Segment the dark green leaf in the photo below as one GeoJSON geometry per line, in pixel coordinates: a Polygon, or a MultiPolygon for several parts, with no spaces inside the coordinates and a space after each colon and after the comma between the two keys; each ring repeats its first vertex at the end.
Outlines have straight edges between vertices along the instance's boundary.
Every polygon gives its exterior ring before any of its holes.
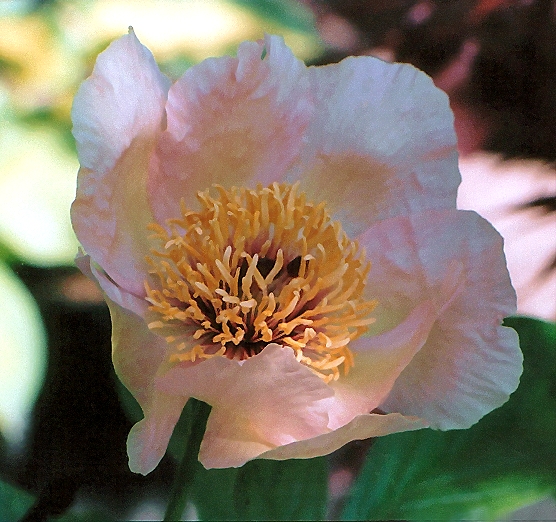
{"type": "Polygon", "coordinates": [[[34,501],[33,497],[28,493],[8,484],[7,482],[0,481],[0,520],[7,522],[14,522],[20,519],[27,511],[30,508],[34,501]]]}
{"type": "Polygon", "coordinates": [[[236,511],[241,519],[248,520],[323,520],[325,515],[327,496],[327,482],[328,472],[326,459],[322,458],[280,461],[264,460],[256,460],[249,463],[239,470],[234,489],[234,499],[236,511]]]}
{"type": "Polygon", "coordinates": [[[203,439],[206,428],[206,424],[211,410],[211,406],[203,402],[196,399],[190,399],[182,412],[182,417],[186,419],[185,421],[188,428],[184,435],[187,441],[184,448],[182,444],[179,448],[182,456],[176,471],[168,505],[165,514],[164,520],[174,520],[180,517],[184,510],[191,495],[191,490],[195,479],[195,475],[198,468],[198,456],[201,443],[203,439]]]}
{"type": "Polygon", "coordinates": [[[238,520],[239,518],[235,510],[234,503],[234,487],[239,470],[235,468],[206,470],[199,462],[192,490],[192,495],[191,499],[196,507],[200,520],[238,520]]]}
{"type": "Polygon", "coordinates": [[[14,267],[22,262],[19,256],[4,242],[0,239],[0,260],[7,264],[9,266],[14,267]]]}
{"type": "Polygon", "coordinates": [[[124,385],[114,373],[113,375],[114,381],[120,404],[128,419],[134,423],[140,421],[143,417],[143,413],[139,404],[128,389],[124,385]]]}
{"type": "Polygon", "coordinates": [[[192,423],[193,400],[189,400],[186,404],[174,429],[168,446],[168,452],[177,462],[181,462],[191,433],[192,423]]]}
{"type": "Polygon", "coordinates": [[[365,465],[352,490],[343,514],[343,519],[440,519],[447,520],[500,518],[517,508],[556,492],[556,325],[524,317],[513,317],[505,323],[518,331],[525,359],[524,371],[519,388],[505,405],[487,416],[470,429],[445,432],[427,430],[398,434],[378,439],[369,452],[365,465]]]}
{"type": "Polygon", "coordinates": [[[327,464],[324,458],[316,459],[280,461],[262,460],[250,461],[240,469],[210,470],[201,469],[197,472],[193,499],[202,520],[324,520],[327,500],[327,464]]]}
{"type": "MultiPolygon", "coordinates": [[[[15,522],[23,518],[31,509],[35,502],[34,496],[20,488],[11,485],[5,482],[0,480],[0,521],[5,522],[15,522]]],[[[108,522],[112,520],[104,511],[94,510],[89,512],[76,514],[69,512],[61,516],[51,518],[57,522],[96,522],[100,520],[108,522]]]]}

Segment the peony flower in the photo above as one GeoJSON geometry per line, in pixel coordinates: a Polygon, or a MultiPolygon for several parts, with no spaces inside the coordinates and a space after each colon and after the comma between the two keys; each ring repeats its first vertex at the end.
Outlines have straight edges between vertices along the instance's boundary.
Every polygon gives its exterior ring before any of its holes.
{"type": "Polygon", "coordinates": [[[145,417],[133,427],[127,443],[131,470],[145,474],[158,466],[186,400],[192,396],[213,406],[198,458],[206,468],[240,466],[250,459],[307,458],[330,453],[349,441],[431,426],[440,429],[466,428],[506,401],[518,383],[522,362],[516,333],[500,322],[515,311],[515,296],[508,277],[499,234],[481,216],[454,208],[459,178],[452,117],[447,98],[426,75],[407,65],[389,64],[370,57],[349,58],[336,65],[309,68],[295,58],[279,36],[241,44],[236,57],[211,58],[191,68],[173,85],[159,70],[153,58],[131,31],[100,54],[92,74],[77,92],[73,109],[74,130],[81,167],[71,219],[84,251],[77,260],[82,270],[99,283],[110,309],[113,325],[113,361],[117,374],[142,407],[145,417]]]}

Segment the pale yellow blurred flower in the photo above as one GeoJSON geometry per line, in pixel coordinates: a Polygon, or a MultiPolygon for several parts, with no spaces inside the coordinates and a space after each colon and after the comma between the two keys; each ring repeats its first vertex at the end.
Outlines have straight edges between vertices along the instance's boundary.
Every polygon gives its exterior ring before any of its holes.
{"type": "Polygon", "coordinates": [[[17,446],[22,442],[33,406],[44,379],[46,364],[46,336],[42,325],[38,307],[26,288],[7,266],[0,262],[0,308],[1,312],[0,317],[0,432],[11,445],[17,446]]]}
{"type": "Polygon", "coordinates": [[[0,197],[2,201],[0,208],[0,239],[13,250],[16,254],[30,263],[40,265],[73,264],[77,242],[71,227],[68,210],[75,193],[74,178],[78,164],[70,149],[62,143],[59,137],[48,128],[22,125],[12,120],[4,123],[0,137],[0,197]]]}

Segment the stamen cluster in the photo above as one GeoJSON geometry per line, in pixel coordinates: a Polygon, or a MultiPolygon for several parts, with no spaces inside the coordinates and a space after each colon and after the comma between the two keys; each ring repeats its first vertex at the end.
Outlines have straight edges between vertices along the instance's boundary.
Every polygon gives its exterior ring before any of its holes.
{"type": "Polygon", "coordinates": [[[260,353],[270,342],[292,347],[298,361],[306,365],[326,381],[339,378],[339,367],[346,373],[353,364],[353,356],[348,347],[350,341],[360,336],[373,321],[369,316],[377,302],[365,300],[362,295],[370,265],[357,243],[348,238],[337,221],[332,221],[323,202],[316,205],[307,201],[304,193],[298,191],[298,185],[274,184],[269,187],[260,186],[256,189],[215,187],[219,194],[211,195],[210,190],[196,194],[202,209],[198,211],[189,210],[182,201],[181,217],[168,221],[167,227],[152,223],[153,239],[159,245],[148,259],[155,279],[145,283],[148,303],[156,319],[149,323],[150,329],[160,329],[167,341],[175,346],[174,361],[188,361],[219,356],[242,360],[260,353]]]}

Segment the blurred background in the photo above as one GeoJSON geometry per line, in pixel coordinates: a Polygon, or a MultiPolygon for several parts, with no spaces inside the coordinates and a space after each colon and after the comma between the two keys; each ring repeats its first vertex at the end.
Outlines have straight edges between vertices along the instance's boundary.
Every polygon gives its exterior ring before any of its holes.
{"type": "MultiPolygon", "coordinates": [[[[151,49],[165,74],[176,80],[189,66],[207,57],[234,53],[241,40],[261,38],[264,32],[281,34],[297,56],[314,66],[338,61],[349,55],[374,55],[384,60],[408,62],[430,74],[438,86],[449,93],[459,139],[462,183],[457,202],[461,209],[474,209],[491,221],[504,237],[509,270],[518,294],[518,314],[556,321],[556,2],[547,0],[122,0],[59,1],[0,0],[0,505],[14,487],[26,492],[20,501],[34,510],[36,519],[69,511],[74,520],[95,520],[94,516],[153,519],[162,517],[174,464],[169,458],[148,477],[137,477],[128,471],[124,445],[134,412],[113,373],[110,358],[110,317],[99,292],[72,264],[78,246],[69,221],[69,208],[74,196],[78,162],[71,132],[70,108],[79,83],[90,74],[96,55],[132,25],[141,42],[151,49]]],[[[331,513],[352,479],[365,445],[357,442],[331,458],[331,513]]]]}

